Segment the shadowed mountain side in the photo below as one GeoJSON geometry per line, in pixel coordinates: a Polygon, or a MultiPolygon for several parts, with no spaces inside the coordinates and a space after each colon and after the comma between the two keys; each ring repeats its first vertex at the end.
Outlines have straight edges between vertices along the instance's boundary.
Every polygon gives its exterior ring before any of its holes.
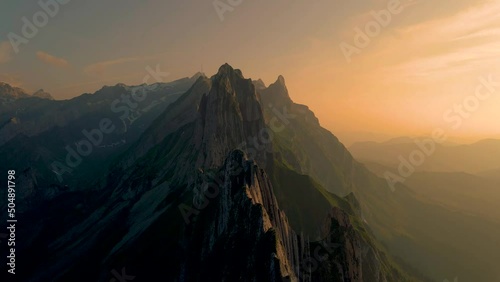
{"type": "Polygon", "coordinates": [[[55,197],[66,191],[89,190],[89,187],[98,190],[104,186],[102,179],[106,174],[111,161],[137,140],[155,118],[163,112],[167,106],[175,100],[194,83],[198,76],[165,83],[132,87],[121,84],[111,87],[104,87],[94,94],[86,94],[66,101],[56,101],[33,98],[20,99],[7,106],[1,106],[0,118],[11,118],[7,123],[11,124],[0,129],[0,140],[7,142],[0,146],[0,154],[6,161],[0,163],[0,169],[10,169],[15,166],[19,171],[29,172],[30,177],[18,179],[19,197],[18,208],[23,209],[25,205],[34,208],[36,204],[55,197]],[[127,98],[135,102],[129,107],[122,99],[127,98]],[[105,132],[101,131],[103,122],[110,129],[105,132]],[[138,101],[130,97],[135,93],[138,101]]]}
{"type": "Polygon", "coordinates": [[[281,130],[277,130],[273,141],[278,160],[300,173],[309,175],[318,181],[326,190],[339,195],[346,195],[353,191],[352,174],[357,164],[346,149],[333,134],[321,127],[319,121],[307,106],[294,103],[290,98],[286,87],[284,78],[280,76],[277,81],[265,89],[259,92],[264,108],[265,117],[269,127],[274,127],[278,120],[284,124],[281,130]]]}
{"type": "Polygon", "coordinates": [[[27,263],[32,267],[23,274],[38,282],[48,278],[58,281],[110,281],[110,270],[126,268],[139,281],[149,281],[158,277],[168,281],[218,281],[222,280],[265,281],[310,281],[311,276],[323,281],[411,281],[373,239],[360,218],[359,204],[352,194],[344,200],[326,191],[309,177],[296,172],[276,157],[275,142],[256,145],[251,140],[267,129],[259,97],[250,79],[244,79],[240,71],[224,65],[212,79],[201,78],[181,97],[167,108],[129,149],[114,162],[106,185],[97,193],[84,193],[79,197],[74,192],[60,195],[56,200],[72,203],[68,206],[60,207],[45,202],[38,215],[32,214],[32,221],[38,227],[29,236],[30,245],[20,250],[20,254],[34,258],[46,257],[43,264],[27,263]],[[288,216],[279,208],[280,202],[274,195],[274,183],[279,186],[281,202],[287,202],[288,196],[295,206],[287,209],[304,212],[306,219],[311,215],[306,209],[311,208],[307,193],[299,200],[295,191],[307,191],[322,204],[310,212],[319,216],[317,229],[321,229],[323,220],[331,211],[326,229],[328,234],[320,233],[318,239],[328,238],[339,246],[326,261],[322,260],[319,272],[303,266],[308,257],[317,255],[305,236],[300,236],[289,223],[291,219],[304,232],[315,227],[306,225],[297,215],[288,216]],[[289,183],[293,178],[300,179],[301,183],[289,183]],[[49,224],[48,220],[61,223],[56,226],[49,224]],[[94,258],[99,258],[102,263],[96,266],[94,258]],[[244,155],[252,156],[249,162],[244,155]]]}
{"type": "MultiPolygon", "coordinates": [[[[378,177],[354,159],[341,143],[329,132],[322,128],[313,114],[304,106],[295,104],[290,100],[281,78],[276,83],[259,92],[264,105],[272,104],[279,112],[270,107],[265,107],[266,122],[270,128],[274,122],[284,116],[280,107],[285,107],[288,125],[275,132],[273,142],[276,158],[286,166],[302,174],[308,175],[327,190],[338,195],[345,195],[352,192],[359,201],[361,208],[361,219],[367,224],[377,237],[391,253],[413,269],[412,273],[424,273],[438,281],[444,277],[463,277],[468,280],[478,279],[482,281],[491,281],[500,275],[494,268],[494,262],[499,260],[500,249],[490,245],[496,236],[500,236],[500,229],[498,225],[487,218],[479,218],[463,212],[455,211],[427,199],[403,185],[397,185],[393,193],[385,179],[378,177]],[[477,229],[488,229],[478,233],[477,229]]],[[[280,201],[287,213],[290,206],[280,201]]],[[[301,224],[295,221],[291,219],[292,224],[301,224]]],[[[300,228],[307,228],[305,223],[300,228]]]]}

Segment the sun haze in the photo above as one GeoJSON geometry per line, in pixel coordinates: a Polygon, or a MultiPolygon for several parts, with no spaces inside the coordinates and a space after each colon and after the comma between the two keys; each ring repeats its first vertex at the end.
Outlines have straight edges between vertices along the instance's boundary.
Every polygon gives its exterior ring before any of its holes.
{"type": "Polygon", "coordinates": [[[30,20],[41,7],[36,3],[2,2],[0,12],[0,80],[32,91],[43,88],[57,99],[68,99],[87,92],[92,93],[104,86],[118,83],[141,84],[147,74],[146,67],[159,68],[170,74],[168,80],[189,76],[201,70],[211,76],[224,61],[243,70],[246,77],[261,78],[268,84],[274,82],[279,74],[284,76],[291,96],[295,101],[310,106],[324,126],[346,139],[348,132],[377,132],[386,137],[405,135],[426,135],[436,128],[444,128],[449,135],[469,140],[500,136],[499,120],[500,94],[496,81],[500,81],[498,62],[500,58],[500,3],[496,1],[464,0],[430,1],[426,0],[318,1],[241,1],[232,6],[218,6],[216,1],[140,1],[124,0],[117,5],[115,1],[67,1],[58,13],[36,32],[44,35],[31,38],[28,43],[12,42],[12,34],[23,36],[23,16],[30,20]],[[473,100],[477,89],[485,80],[490,82],[484,86],[490,95],[482,99],[473,100]]]}

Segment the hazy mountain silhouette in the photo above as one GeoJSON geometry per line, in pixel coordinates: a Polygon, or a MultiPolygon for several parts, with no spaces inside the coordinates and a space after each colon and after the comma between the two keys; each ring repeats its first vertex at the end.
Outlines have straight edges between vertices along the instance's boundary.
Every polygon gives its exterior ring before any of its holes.
{"type": "MultiPolygon", "coordinates": [[[[44,182],[37,181],[41,168],[28,161],[24,162],[25,171],[19,187],[26,203],[22,208],[23,218],[32,227],[18,231],[26,245],[19,250],[19,256],[29,256],[28,268],[22,275],[35,281],[50,279],[65,281],[110,281],[110,270],[124,267],[140,281],[162,278],[168,281],[219,281],[223,280],[266,281],[357,281],[409,281],[407,274],[397,266],[363,223],[359,204],[352,194],[344,199],[328,192],[317,182],[302,172],[319,169],[316,165],[310,168],[300,166],[306,159],[302,154],[322,149],[319,144],[310,143],[301,151],[286,155],[286,144],[282,144],[279,128],[296,127],[309,122],[320,125],[306,106],[294,104],[289,98],[283,78],[259,92],[250,79],[244,78],[241,72],[226,64],[211,79],[200,75],[186,92],[168,106],[133,140],[121,150],[106,155],[105,159],[114,159],[106,170],[103,161],[88,155],[85,161],[104,170],[100,173],[79,167],[69,177],[81,180],[68,180],[66,186],[48,194],[53,185],[58,185],[54,177],[46,177],[44,182]],[[322,248],[322,258],[314,268],[304,262],[317,258],[318,248],[322,248]],[[293,159],[298,161],[295,167],[288,166],[293,159]],[[286,210],[279,209],[282,203],[288,203],[286,210]],[[295,114],[299,115],[293,125],[287,120],[293,120],[295,114]],[[33,263],[44,256],[44,263],[33,263]],[[94,183],[83,180],[94,177],[94,183]],[[288,114],[284,108],[291,107],[288,114]]],[[[60,127],[50,126],[30,136],[20,133],[3,145],[1,154],[10,160],[15,158],[13,151],[21,146],[27,153],[26,160],[38,160],[45,155],[36,151],[41,141],[54,135],[61,140],[58,145],[71,142],[71,123],[95,124],[105,106],[88,109],[86,113],[60,127]]],[[[111,88],[104,88],[93,95],[84,95],[74,99],[110,102],[127,88],[120,85],[111,88]]],[[[314,129],[311,133],[331,138],[342,151],[344,147],[326,130],[314,129]]],[[[341,184],[339,191],[347,192],[348,186],[340,179],[326,178],[324,183],[341,184]]],[[[341,166],[343,160],[321,160],[341,166]]],[[[165,96],[165,89],[157,93],[165,96]]]]}
{"type": "Polygon", "coordinates": [[[364,281],[429,281],[458,276],[465,280],[490,281],[496,277],[497,248],[489,243],[500,234],[500,228],[489,219],[475,216],[429,200],[405,185],[399,185],[392,192],[385,179],[377,176],[356,160],[332,133],[322,127],[312,111],[307,106],[293,103],[282,76],[267,87],[261,82],[245,78],[241,71],[225,64],[210,79],[202,74],[147,90],[147,103],[137,109],[150,109],[132,122],[123,124],[122,115],[110,109],[112,103],[124,94],[131,94],[131,87],[121,84],[65,101],[57,101],[28,98],[16,100],[13,108],[0,117],[10,125],[10,132],[2,128],[0,154],[10,166],[19,168],[18,195],[23,227],[18,230],[18,240],[25,243],[17,250],[25,268],[19,277],[34,281],[110,281],[113,277],[112,271],[134,275],[134,281],[364,281]],[[55,160],[68,166],[66,148],[82,139],[82,130],[96,129],[107,117],[117,129],[101,139],[104,145],[121,144],[94,150],[59,181],[51,166],[55,160]],[[150,107],[154,101],[161,101],[154,107],[150,107]]]}
{"type": "MultiPolygon", "coordinates": [[[[492,139],[487,139],[471,144],[464,145],[460,144],[436,144],[434,152],[427,157],[424,163],[415,169],[425,171],[458,172],[466,172],[476,174],[485,171],[493,170],[495,171],[500,170],[500,159],[496,156],[500,156],[500,140],[492,139]]],[[[400,161],[399,158],[401,156],[407,159],[413,151],[421,149],[416,145],[415,140],[422,142],[425,138],[414,138],[402,137],[381,143],[373,142],[358,142],[349,147],[349,151],[359,160],[365,162],[374,162],[393,167],[398,165],[400,161]]]]}

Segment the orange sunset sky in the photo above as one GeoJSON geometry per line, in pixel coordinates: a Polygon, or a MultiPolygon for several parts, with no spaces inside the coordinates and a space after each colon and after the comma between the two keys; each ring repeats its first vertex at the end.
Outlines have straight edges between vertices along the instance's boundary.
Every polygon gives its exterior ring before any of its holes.
{"type": "Polygon", "coordinates": [[[355,0],[351,1],[329,0],[307,1],[303,0],[243,1],[231,6],[228,1],[218,1],[231,8],[221,13],[212,1],[195,0],[191,1],[93,1],[73,1],[60,7],[60,11],[27,43],[18,46],[19,52],[14,51],[7,34],[22,35],[23,17],[29,18],[41,9],[36,2],[4,1],[0,5],[0,80],[33,91],[42,88],[58,99],[68,99],[86,92],[92,93],[104,86],[120,83],[140,84],[147,73],[145,67],[159,65],[162,71],[170,73],[169,80],[190,76],[201,69],[211,77],[224,62],[242,70],[245,76],[254,79],[262,78],[267,85],[274,82],[279,74],[284,75],[292,100],[308,105],[316,114],[323,125],[346,142],[368,139],[380,140],[403,135],[428,135],[438,126],[456,139],[469,142],[484,138],[500,138],[500,1],[478,0],[433,1],[425,0],[355,0]],[[361,47],[354,42],[360,31],[374,26],[376,15],[388,15],[379,30],[373,29],[368,42],[361,47]],[[482,78],[490,81],[489,87],[483,85],[480,93],[486,98],[473,100],[482,78]],[[357,49],[347,59],[341,47],[347,44],[357,49]],[[461,119],[460,125],[455,127],[457,118],[461,119]]]}

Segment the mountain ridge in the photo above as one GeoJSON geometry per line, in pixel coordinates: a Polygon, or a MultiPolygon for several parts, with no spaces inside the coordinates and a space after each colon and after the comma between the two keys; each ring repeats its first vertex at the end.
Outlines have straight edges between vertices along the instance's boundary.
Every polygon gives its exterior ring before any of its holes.
{"type": "MultiPolygon", "coordinates": [[[[26,272],[38,274],[31,278],[42,280],[47,276],[59,280],[75,279],[108,280],[105,269],[117,269],[125,265],[139,278],[147,280],[169,268],[169,278],[182,280],[233,277],[263,275],[264,280],[289,281],[327,280],[336,277],[342,281],[356,281],[364,278],[371,281],[408,280],[406,274],[393,262],[362,223],[354,195],[348,200],[335,196],[286,164],[292,161],[276,148],[277,140],[272,138],[272,123],[277,128],[288,127],[295,118],[286,111],[280,120],[269,116],[283,105],[293,107],[293,115],[301,114],[300,121],[320,125],[314,115],[304,106],[276,99],[276,108],[266,106],[266,95],[257,91],[251,79],[245,79],[241,71],[224,64],[211,79],[200,76],[186,92],[166,107],[127,149],[121,152],[109,166],[109,173],[91,190],[75,190],[70,186],[67,192],[56,193],[54,200],[71,203],[64,214],[57,214],[49,200],[40,204],[44,212],[32,216],[40,230],[31,235],[33,244],[19,252],[37,257],[44,253],[50,253],[45,263],[26,272]],[[310,240],[301,234],[309,231],[298,224],[292,227],[285,212],[278,207],[287,197],[291,197],[286,180],[291,175],[302,181],[299,188],[314,194],[318,199],[323,198],[324,206],[314,209],[322,219],[329,218],[328,232],[310,240]],[[326,237],[341,245],[326,261],[319,261],[319,270],[303,269],[303,261],[313,256],[318,243],[312,241],[326,237]],[[92,266],[84,258],[88,255],[106,258],[102,266],[92,266]],[[43,219],[47,215],[66,224],[49,229],[43,219]],[[228,246],[233,246],[250,256],[239,257],[228,246]],[[172,258],[165,255],[174,250],[183,254],[180,258],[172,258]],[[141,262],[147,257],[160,258],[145,265],[141,262]],[[280,203],[273,193],[279,189],[282,194],[280,203]],[[214,267],[204,268],[204,263],[218,262],[214,267]],[[236,161],[236,167],[228,166],[230,160],[236,161]],[[201,251],[201,257],[187,255],[201,251]],[[207,274],[202,277],[196,276],[197,271],[207,274]],[[168,236],[169,242],[163,242],[163,236],[168,236]],[[254,228],[243,228],[250,223],[254,228]],[[63,261],[59,257],[71,258],[63,261]]],[[[267,92],[270,97],[289,98],[283,79],[277,78],[277,93],[267,92]]],[[[300,211],[307,207],[307,198],[301,197],[296,202],[300,211]]],[[[307,171],[306,167],[298,165],[299,170],[307,171]]],[[[41,184],[33,184],[39,190],[41,184]]]]}

